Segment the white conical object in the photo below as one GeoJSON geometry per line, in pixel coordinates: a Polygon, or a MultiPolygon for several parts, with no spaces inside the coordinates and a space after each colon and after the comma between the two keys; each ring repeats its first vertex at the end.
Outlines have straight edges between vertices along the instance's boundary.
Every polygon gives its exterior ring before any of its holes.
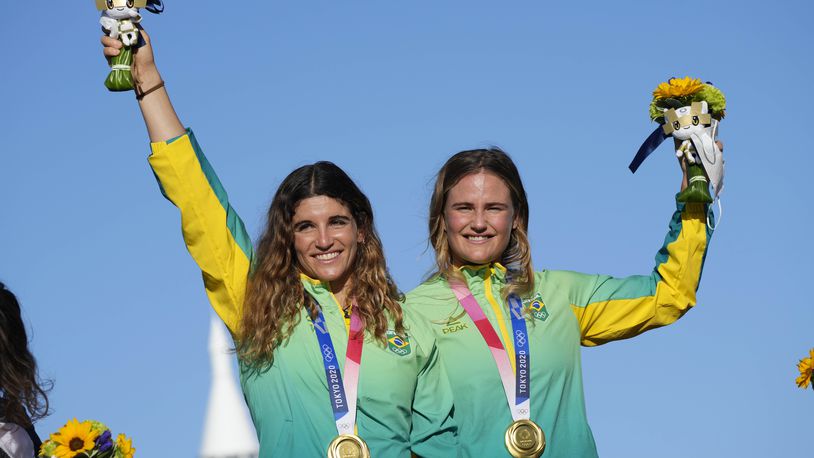
{"type": "Polygon", "coordinates": [[[212,369],[212,379],[200,455],[203,458],[257,458],[259,453],[259,447],[254,428],[250,421],[246,405],[239,389],[233,369],[233,356],[230,350],[232,341],[220,320],[213,316],[211,320],[209,346],[212,369]]]}

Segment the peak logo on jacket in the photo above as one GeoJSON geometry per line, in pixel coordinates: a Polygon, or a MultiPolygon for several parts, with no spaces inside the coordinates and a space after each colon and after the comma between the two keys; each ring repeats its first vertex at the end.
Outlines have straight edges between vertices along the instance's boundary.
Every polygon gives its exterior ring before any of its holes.
{"type": "Polygon", "coordinates": [[[447,319],[439,320],[432,320],[431,323],[442,326],[442,333],[445,334],[453,333],[468,328],[467,324],[460,321],[460,319],[467,315],[465,310],[457,315],[450,315],[447,319]]]}

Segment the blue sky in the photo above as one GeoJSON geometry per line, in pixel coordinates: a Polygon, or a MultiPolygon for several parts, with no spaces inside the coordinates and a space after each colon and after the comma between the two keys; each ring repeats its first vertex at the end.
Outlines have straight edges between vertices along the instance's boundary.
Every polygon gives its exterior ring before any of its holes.
{"type": "MultiPolygon", "coordinates": [[[[426,216],[432,176],[449,155],[463,149],[496,144],[511,153],[521,170],[530,199],[534,267],[618,275],[648,273],[665,234],[681,174],[666,144],[632,176],[626,167],[642,140],[654,129],[646,113],[652,89],[668,77],[690,75],[714,82],[728,97],[728,111],[719,133],[726,144],[727,171],[723,220],[712,240],[696,307],[676,324],[632,339],[582,351],[588,415],[602,457],[801,456],[810,453],[810,421],[814,394],[795,388],[796,364],[814,345],[814,307],[808,293],[812,188],[808,177],[814,165],[806,136],[812,103],[811,2],[709,2],[683,13],[675,2],[519,2],[447,1],[250,2],[173,2],[161,16],[147,14],[144,23],[156,43],[157,62],[183,122],[192,127],[252,235],[258,235],[267,204],[280,181],[294,167],[326,158],[346,169],[371,198],[392,272],[404,291],[413,288],[432,265],[426,246],[426,216]]],[[[10,2],[0,18],[0,132],[0,191],[4,208],[0,230],[0,278],[20,296],[42,374],[55,380],[53,415],[37,425],[43,436],[73,417],[98,419],[132,436],[141,457],[194,456],[199,447],[209,383],[207,341],[209,310],[199,273],[182,246],[177,211],[161,197],[147,163],[148,139],[132,94],[109,94],[102,85],[107,70],[99,44],[98,14],[89,0],[62,9],[43,2],[10,2]]]]}

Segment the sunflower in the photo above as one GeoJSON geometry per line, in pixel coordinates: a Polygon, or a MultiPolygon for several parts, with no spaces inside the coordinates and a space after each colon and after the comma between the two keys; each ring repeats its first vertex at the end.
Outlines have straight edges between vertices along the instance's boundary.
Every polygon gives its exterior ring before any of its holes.
{"type": "Polygon", "coordinates": [[[653,97],[650,104],[649,113],[651,120],[664,124],[664,115],[667,110],[687,106],[694,102],[707,101],[709,115],[720,121],[725,116],[726,100],[724,94],[710,83],[702,83],[700,79],[688,77],[682,79],[672,78],[667,82],[662,82],[653,92],[653,97]]]}
{"type": "Polygon", "coordinates": [[[672,78],[667,82],[663,82],[652,92],[655,99],[678,98],[694,94],[702,89],[703,85],[700,79],[692,78],[688,76],[682,79],[676,78],[672,78]]]}
{"type": "Polygon", "coordinates": [[[812,378],[812,373],[814,373],[814,349],[810,350],[809,358],[805,358],[800,360],[798,364],[798,368],[800,375],[796,380],[797,386],[804,389],[807,388],[812,378]]]}
{"type": "Polygon", "coordinates": [[[63,427],[54,434],[51,435],[50,440],[57,444],[53,454],[58,458],[73,458],[81,454],[91,451],[95,445],[95,440],[98,436],[99,432],[93,430],[91,422],[85,421],[80,423],[75,418],[66,423],[63,427]]]}
{"type": "Polygon", "coordinates": [[[123,434],[118,434],[116,441],[116,458],[133,458],[134,454],[136,450],[132,445],[131,439],[127,437],[123,434]]]}

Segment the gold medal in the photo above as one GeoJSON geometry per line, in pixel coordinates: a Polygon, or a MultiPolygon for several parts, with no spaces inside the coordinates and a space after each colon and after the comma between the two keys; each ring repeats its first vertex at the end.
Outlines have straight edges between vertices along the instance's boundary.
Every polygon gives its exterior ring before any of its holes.
{"type": "Polygon", "coordinates": [[[359,436],[352,434],[344,434],[338,436],[332,440],[328,447],[327,454],[327,458],[370,458],[370,452],[367,445],[359,436]]]}
{"type": "Polygon", "coordinates": [[[545,435],[540,427],[529,419],[514,421],[507,429],[505,435],[505,445],[511,456],[515,458],[538,458],[543,452],[546,445],[545,435]]]}

